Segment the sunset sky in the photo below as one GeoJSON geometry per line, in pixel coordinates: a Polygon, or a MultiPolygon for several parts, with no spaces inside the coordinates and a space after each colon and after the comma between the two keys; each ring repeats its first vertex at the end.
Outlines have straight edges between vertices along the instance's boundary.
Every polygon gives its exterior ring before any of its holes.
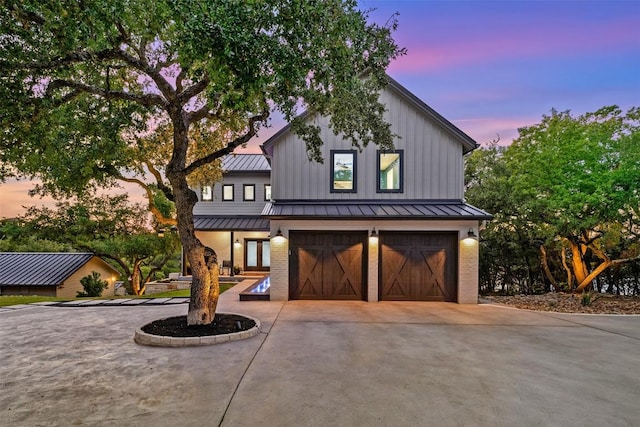
{"type": "MultiPolygon", "coordinates": [[[[455,1],[359,0],[362,9],[377,8],[370,16],[381,25],[397,10],[399,25],[395,38],[399,45],[407,48],[408,54],[395,61],[388,71],[391,76],[481,144],[500,136],[501,143],[508,143],[517,136],[517,128],[539,122],[542,115],[554,108],[580,114],[614,103],[625,109],[640,103],[640,0],[612,1],[455,1]]],[[[42,204],[43,200],[27,196],[31,183],[0,183],[0,218],[21,214],[23,205],[42,204]]],[[[260,133],[261,142],[283,124],[275,120],[273,128],[260,133]]]]}

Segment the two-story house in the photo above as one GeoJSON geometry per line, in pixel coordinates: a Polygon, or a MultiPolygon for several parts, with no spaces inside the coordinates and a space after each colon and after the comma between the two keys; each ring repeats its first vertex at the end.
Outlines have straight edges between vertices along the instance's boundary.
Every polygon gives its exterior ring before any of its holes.
{"type": "Polygon", "coordinates": [[[272,200],[264,207],[263,216],[270,219],[271,253],[271,299],[384,300],[454,301],[461,303],[478,303],[478,234],[480,221],[490,218],[489,214],[464,202],[464,155],[477,147],[476,142],[391,78],[390,82],[380,96],[387,109],[386,118],[392,126],[392,132],[400,136],[396,141],[394,150],[382,151],[371,145],[359,151],[328,128],[328,118],[312,117],[322,128],[324,165],[308,160],[304,144],[287,126],[263,144],[263,150],[271,165],[272,200]]]}
{"type": "Polygon", "coordinates": [[[223,160],[223,181],[215,186],[200,188],[201,201],[195,207],[197,235],[204,244],[215,249],[219,260],[226,260],[247,270],[270,271],[270,299],[450,301],[476,304],[478,292],[478,235],[480,222],[491,217],[488,213],[464,203],[464,156],[478,146],[472,139],[391,78],[390,82],[380,96],[387,109],[386,118],[398,138],[392,151],[383,151],[373,144],[358,151],[328,127],[328,118],[312,117],[322,128],[324,164],[309,161],[303,142],[286,126],[262,145],[264,155],[231,155],[223,160]]]}
{"type": "Polygon", "coordinates": [[[204,245],[212,248],[216,251],[219,265],[224,266],[224,274],[232,274],[232,266],[238,266],[244,271],[268,271],[270,266],[269,219],[260,215],[266,204],[271,198],[270,166],[264,155],[256,154],[226,155],[222,160],[223,181],[210,185],[204,185],[197,188],[200,200],[194,208],[194,225],[197,236],[204,245]]]}

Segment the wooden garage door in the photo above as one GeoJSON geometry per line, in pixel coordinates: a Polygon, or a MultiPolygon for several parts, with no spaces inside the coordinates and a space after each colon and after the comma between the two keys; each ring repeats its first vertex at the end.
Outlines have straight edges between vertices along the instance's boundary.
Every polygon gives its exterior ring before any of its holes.
{"type": "Polygon", "coordinates": [[[441,232],[380,232],[380,300],[437,301],[457,301],[457,233],[441,232]]]}
{"type": "Polygon", "coordinates": [[[365,261],[364,247],[367,237],[366,232],[314,232],[291,231],[290,236],[290,279],[290,299],[366,300],[365,278],[365,261]]]}

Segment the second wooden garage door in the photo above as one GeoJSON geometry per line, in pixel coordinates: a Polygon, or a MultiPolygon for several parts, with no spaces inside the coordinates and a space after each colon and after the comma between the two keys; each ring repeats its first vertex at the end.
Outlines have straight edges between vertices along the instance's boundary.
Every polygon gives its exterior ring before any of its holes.
{"type": "Polygon", "coordinates": [[[380,300],[429,301],[457,301],[457,233],[439,232],[380,232],[380,300]]]}
{"type": "Polygon", "coordinates": [[[367,236],[366,232],[313,232],[291,231],[289,235],[290,253],[290,299],[360,300],[366,299],[365,278],[366,259],[364,249],[367,236]]]}

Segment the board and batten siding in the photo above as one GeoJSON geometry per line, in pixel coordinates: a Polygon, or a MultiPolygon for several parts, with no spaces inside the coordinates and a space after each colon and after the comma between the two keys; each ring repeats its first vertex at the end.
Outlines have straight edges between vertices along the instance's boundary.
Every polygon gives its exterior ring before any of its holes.
{"type": "MultiPolygon", "coordinates": [[[[264,188],[265,184],[270,184],[270,178],[268,173],[235,173],[224,176],[223,182],[216,183],[213,187],[213,201],[200,201],[196,203],[193,211],[194,215],[215,215],[224,216],[229,215],[233,216],[242,215],[260,215],[265,205],[265,199],[264,188]],[[234,184],[234,201],[222,201],[222,184],[234,184]],[[243,184],[255,184],[255,201],[243,201],[243,184]]],[[[201,188],[194,188],[197,194],[199,199],[201,199],[201,188]]]]}
{"type": "Polygon", "coordinates": [[[352,200],[356,199],[365,200],[379,199],[384,200],[419,200],[440,199],[463,200],[463,169],[464,165],[462,145],[448,132],[390,90],[384,90],[381,95],[381,101],[388,107],[385,117],[391,124],[391,131],[401,137],[395,140],[395,148],[404,150],[404,186],[402,193],[377,193],[376,163],[377,145],[371,145],[356,154],[357,193],[330,193],[331,150],[347,150],[352,148],[349,142],[334,134],[328,126],[328,119],[321,117],[311,119],[322,128],[321,136],[324,142],[322,149],[324,164],[313,162],[308,159],[304,143],[291,131],[273,146],[272,166],[273,200],[352,200]]]}

